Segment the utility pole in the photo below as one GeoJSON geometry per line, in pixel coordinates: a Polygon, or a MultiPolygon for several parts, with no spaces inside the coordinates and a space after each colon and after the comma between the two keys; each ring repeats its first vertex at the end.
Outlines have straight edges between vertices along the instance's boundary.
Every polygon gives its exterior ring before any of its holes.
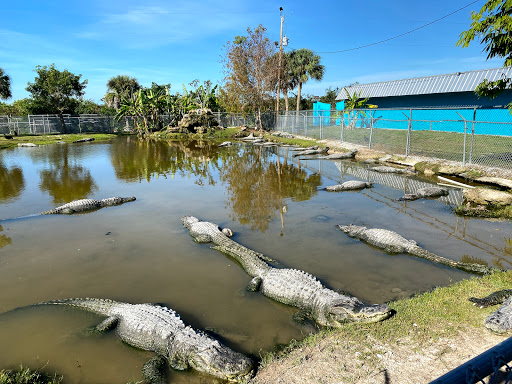
{"type": "Polygon", "coordinates": [[[283,9],[284,8],[280,7],[281,18],[280,37],[279,59],[278,66],[278,73],[277,94],[276,119],[276,128],[280,127],[279,126],[279,114],[280,94],[280,90],[281,72],[282,56],[283,34],[283,27],[284,17],[282,14],[283,9]]]}

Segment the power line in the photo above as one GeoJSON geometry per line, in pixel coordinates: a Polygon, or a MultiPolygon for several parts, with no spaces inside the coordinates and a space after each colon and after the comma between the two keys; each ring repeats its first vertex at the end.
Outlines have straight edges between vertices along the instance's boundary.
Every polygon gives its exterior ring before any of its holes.
{"type": "Polygon", "coordinates": [[[472,5],[480,1],[481,0],[476,0],[469,4],[433,21],[411,30],[396,36],[383,40],[369,44],[353,48],[342,50],[337,51],[317,52],[316,53],[324,54],[337,53],[352,51],[372,46],[380,44],[398,38],[416,31],[426,27],[446,18],[472,5]]]}

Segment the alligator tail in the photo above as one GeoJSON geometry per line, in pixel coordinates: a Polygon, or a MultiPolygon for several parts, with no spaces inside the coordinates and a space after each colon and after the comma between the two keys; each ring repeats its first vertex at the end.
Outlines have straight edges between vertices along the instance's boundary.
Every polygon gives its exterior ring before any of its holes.
{"type": "Polygon", "coordinates": [[[68,298],[70,299],[53,300],[39,303],[34,305],[63,305],[76,307],[82,309],[98,314],[102,315],[109,316],[111,308],[121,303],[111,300],[107,299],[89,298],[68,298]]]}

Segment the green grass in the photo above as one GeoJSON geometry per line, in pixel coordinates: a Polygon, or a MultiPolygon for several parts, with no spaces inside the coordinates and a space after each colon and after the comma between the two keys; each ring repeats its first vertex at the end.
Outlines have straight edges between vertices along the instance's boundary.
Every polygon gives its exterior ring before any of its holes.
{"type": "Polygon", "coordinates": [[[59,377],[55,374],[51,376],[38,370],[32,370],[21,366],[17,371],[7,370],[0,370],[0,384],[58,384],[62,382],[62,377],[59,377]]]}
{"type": "Polygon", "coordinates": [[[57,134],[55,135],[28,135],[16,136],[9,140],[4,138],[3,136],[0,136],[0,149],[14,147],[18,146],[18,143],[32,143],[38,145],[44,145],[53,144],[58,141],[71,142],[81,139],[91,137],[98,141],[109,140],[118,136],[115,134],[57,134]]]}
{"type": "Polygon", "coordinates": [[[344,343],[352,345],[359,345],[358,350],[366,349],[371,350],[374,343],[397,344],[411,343],[411,349],[421,345],[428,345],[440,339],[453,337],[460,332],[471,332],[476,329],[483,329],[483,321],[496,307],[481,309],[469,302],[468,297],[483,297],[497,290],[510,289],[512,282],[512,271],[496,273],[479,278],[473,278],[459,282],[447,287],[437,288],[431,291],[407,299],[397,300],[387,304],[396,311],[395,315],[391,318],[378,323],[366,324],[348,323],[344,327],[335,329],[323,329],[318,333],[308,336],[302,341],[293,340],[290,344],[277,351],[269,352],[262,357],[260,368],[286,356],[295,349],[300,347],[316,345],[322,340],[328,337],[333,339],[337,343],[344,343]]]}
{"type": "MultiPolygon", "coordinates": [[[[410,141],[411,155],[437,157],[450,160],[459,161],[463,160],[464,135],[460,133],[437,131],[416,131],[412,130],[410,141]]],[[[498,136],[474,135],[472,160],[478,162],[482,158],[497,153],[512,152],[512,137],[498,136]]],[[[405,153],[407,138],[407,130],[376,129],[372,133],[372,149],[393,153],[405,153]]],[[[370,138],[370,128],[362,128],[348,129],[344,128],[344,141],[362,145],[368,145],[370,138]]],[[[323,138],[340,139],[341,126],[328,126],[323,128],[323,138]]],[[[307,130],[307,136],[320,138],[320,127],[312,127],[307,130]]],[[[471,134],[466,136],[466,160],[468,160],[471,143],[471,134]]]]}

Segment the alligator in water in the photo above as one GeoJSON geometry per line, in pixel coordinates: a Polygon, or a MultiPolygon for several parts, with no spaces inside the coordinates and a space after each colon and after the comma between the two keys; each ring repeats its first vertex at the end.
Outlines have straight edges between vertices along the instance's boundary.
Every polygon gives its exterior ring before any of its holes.
{"type": "Polygon", "coordinates": [[[87,211],[93,210],[108,206],[113,206],[122,204],[126,202],[130,202],[136,200],[136,198],[132,196],[133,197],[113,197],[100,200],[90,199],[86,199],[76,200],[50,210],[41,212],[40,215],[57,214],[70,214],[87,211]]]}
{"type": "Polygon", "coordinates": [[[121,340],[134,347],[148,351],[154,352],[158,355],[146,363],[143,368],[143,374],[149,383],[165,383],[165,363],[176,370],[184,370],[190,368],[228,381],[246,381],[252,377],[253,371],[253,365],[250,359],[243,355],[228,348],[210,336],[189,326],[186,326],[177,313],[171,309],[162,306],[150,304],[131,304],[104,299],[86,298],[74,298],[44,302],[34,305],[64,305],[76,307],[108,317],[95,327],[97,331],[104,331],[114,328],[121,340]]]}
{"type": "Polygon", "coordinates": [[[345,181],[344,183],[332,186],[328,186],[322,189],[331,192],[335,192],[361,189],[368,188],[372,187],[372,183],[368,182],[361,181],[355,180],[345,181]]]}
{"type": "Polygon", "coordinates": [[[341,153],[336,153],[324,156],[320,156],[316,158],[318,159],[331,160],[338,160],[354,158],[358,151],[359,150],[352,150],[352,151],[341,153]]]}
{"type": "Polygon", "coordinates": [[[472,297],[468,299],[481,308],[501,304],[503,305],[499,309],[488,316],[484,322],[484,325],[489,329],[497,333],[504,333],[512,331],[512,289],[505,289],[493,293],[486,297],[480,299],[472,297]]]}
{"type": "Polygon", "coordinates": [[[389,230],[376,228],[370,229],[363,226],[358,226],[350,224],[345,226],[341,225],[337,225],[338,228],[349,236],[356,238],[376,247],[384,250],[389,253],[404,253],[455,268],[468,272],[480,274],[488,274],[497,271],[497,269],[480,264],[472,263],[463,263],[448,259],[430,252],[418,246],[415,240],[408,240],[397,233],[389,230]]]}
{"type": "Polygon", "coordinates": [[[399,168],[388,166],[376,166],[378,167],[374,167],[370,168],[370,170],[381,173],[387,173],[406,174],[415,174],[417,173],[413,171],[408,169],[403,168],[399,168]]]}
{"type": "Polygon", "coordinates": [[[132,196],[130,197],[113,197],[100,200],[90,199],[84,199],[76,200],[53,209],[41,212],[37,214],[22,216],[3,220],[10,220],[27,218],[41,215],[60,214],[71,214],[88,211],[99,209],[103,207],[109,206],[113,206],[122,204],[126,202],[130,202],[136,200],[136,198],[132,196]]]}
{"type": "Polygon", "coordinates": [[[307,156],[321,154],[327,153],[329,149],[329,147],[323,147],[325,148],[313,149],[309,150],[301,151],[292,155],[293,157],[300,156],[307,156]]]}
{"type": "Polygon", "coordinates": [[[447,189],[439,187],[427,187],[418,189],[416,192],[410,194],[406,194],[397,200],[402,201],[408,200],[409,201],[416,200],[422,198],[431,198],[443,196],[447,196],[449,193],[447,189]]]}
{"type": "Polygon", "coordinates": [[[227,237],[215,223],[202,221],[192,216],[186,216],[182,218],[183,224],[190,232],[195,241],[199,243],[214,243],[213,248],[230,256],[240,263],[244,270],[253,278],[247,288],[252,291],[260,291],[264,295],[279,302],[299,308],[302,313],[323,326],[339,327],[345,322],[376,322],[392,316],[392,310],[386,305],[366,305],[358,299],[338,293],[325,287],[312,275],[302,271],[293,269],[280,269],[272,267],[263,260],[269,260],[261,254],[245,247],[227,237]]]}

